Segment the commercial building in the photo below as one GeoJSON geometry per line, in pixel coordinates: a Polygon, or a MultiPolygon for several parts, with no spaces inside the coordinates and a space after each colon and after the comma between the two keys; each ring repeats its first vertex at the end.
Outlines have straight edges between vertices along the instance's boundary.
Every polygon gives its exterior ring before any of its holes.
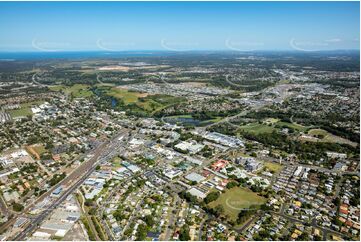
{"type": "Polygon", "coordinates": [[[186,179],[190,181],[199,183],[200,182],[206,180],[204,179],[206,178],[201,175],[197,173],[193,172],[185,176],[185,180],[186,179]]]}

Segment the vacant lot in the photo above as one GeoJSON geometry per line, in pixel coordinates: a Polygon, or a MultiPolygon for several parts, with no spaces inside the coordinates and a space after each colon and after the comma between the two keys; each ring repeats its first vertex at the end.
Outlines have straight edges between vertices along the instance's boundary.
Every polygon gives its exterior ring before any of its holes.
{"type": "Polygon", "coordinates": [[[44,146],[45,145],[35,145],[31,147],[40,155],[46,152],[47,151],[44,146]]]}
{"type": "Polygon", "coordinates": [[[208,205],[212,208],[218,205],[222,205],[224,209],[224,213],[229,216],[230,220],[236,221],[237,217],[240,210],[249,208],[252,205],[260,205],[265,203],[266,199],[260,196],[248,189],[239,187],[235,187],[230,189],[227,189],[225,193],[222,193],[220,197],[215,201],[212,202],[208,205]]]}
{"type": "Polygon", "coordinates": [[[268,170],[273,172],[275,173],[277,173],[284,167],[280,164],[279,164],[272,162],[265,162],[264,165],[268,170]]]}

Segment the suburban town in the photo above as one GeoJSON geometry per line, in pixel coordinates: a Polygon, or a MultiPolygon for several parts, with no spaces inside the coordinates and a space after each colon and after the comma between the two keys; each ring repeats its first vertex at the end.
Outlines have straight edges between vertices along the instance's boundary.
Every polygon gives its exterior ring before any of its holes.
{"type": "MultiPolygon", "coordinates": [[[[182,66],[172,67],[172,58],[165,58],[167,69],[151,64],[127,61],[126,71],[113,71],[113,63],[106,64],[104,74],[94,69],[95,84],[74,83],[69,85],[54,82],[51,71],[30,70],[27,77],[23,72],[2,73],[2,90],[18,85],[17,91],[2,92],[2,111],[0,173],[1,240],[358,240],[360,235],[359,156],[359,75],[357,71],[341,74],[349,80],[349,87],[341,87],[330,81],[340,73],[325,72],[321,81],[314,76],[317,71],[308,72],[302,69],[297,72],[286,69],[270,69],[271,77],[259,82],[273,83],[265,87],[259,85],[247,88],[239,88],[242,82],[240,75],[232,70],[202,67],[203,76],[219,75],[230,81],[227,88],[197,80],[193,81],[177,79],[185,73],[199,73],[198,69],[182,66]],[[127,79],[134,65],[144,81],[133,84],[127,79]],[[126,76],[118,81],[103,77],[117,74],[126,76]],[[14,81],[18,75],[30,81],[14,81]]],[[[92,68],[93,61],[89,59],[88,68],[92,68]]]]}
{"type": "Polygon", "coordinates": [[[360,241],[360,91],[359,2],[294,2],[215,2],[204,4],[200,2],[150,2],[144,3],[116,2],[64,2],[50,3],[0,2],[0,25],[4,34],[0,41],[0,241],[360,241]],[[287,38],[294,33],[302,33],[304,41],[287,38]],[[262,34],[267,37],[259,44],[256,37],[262,34]],[[250,41],[241,39],[241,35],[250,36],[250,41]],[[101,36],[119,37],[113,41],[101,36]]]}

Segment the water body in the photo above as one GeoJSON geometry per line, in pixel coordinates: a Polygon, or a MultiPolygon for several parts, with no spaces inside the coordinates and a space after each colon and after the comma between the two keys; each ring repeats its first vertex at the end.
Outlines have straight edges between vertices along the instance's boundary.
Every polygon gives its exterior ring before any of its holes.
{"type": "Polygon", "coordinates": [[[176,54],[176,53],[168,51],[121,51],[117,52],[101,51],[74,51],[70,52],[0,52],[0,61],[29,60],[33,59],[37,60],[44,59],[76,59],[99,58],[118,58],[137,57],[141,57],[164,56],[168,56],[176,54]]]}
{"type": "MultiPolygon", "coordinates": [[[[93,88],[91,89],[94,94],[99,97],[103,97],[106,95],[102,92],[103,91],[98,89],[98,88],[93,88]]],[[[114,97],[107,97],[110,98],[111,103],[111,107],[114,108],[118,105],[118,100],[114,97]]]]}
{"type": "Polygon", "coordinates": [[[193,118],[194,117],[184,117],[178,116],[180,117],[164,117],[164,120],[169,123],[171,124],[175,124],[190,125],[197,126],[199,125],[201,121],[198,120],[193,118]]]}
{"type": "Polygon", "coordinates": [[[117,106],[118,104],[118,100],[116,98],[112,97],[111,98],[111,107],[113,108],[117,106]]]}

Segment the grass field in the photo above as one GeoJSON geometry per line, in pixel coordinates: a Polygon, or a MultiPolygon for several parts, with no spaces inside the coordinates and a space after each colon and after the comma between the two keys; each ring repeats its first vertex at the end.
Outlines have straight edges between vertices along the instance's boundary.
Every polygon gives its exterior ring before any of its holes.
{"type": "Polygon", "coordinates": [[[148,101],[141,102],[137,102],[137,106],[144,110],[152,112],[153,111],[159,109],[163,107],[163,105],[157,102],[152,100],[148,100],[148,101]]]}
{"type": "MultiPolygon", "coordinates": [[[[153,113],[167,106],[175,104],[185,100],[185,98],[175,97],[167,95],[148,95],[147,93],[135,92],[126,89],[105,84],[97,84],[96,87],[102,92],[106,95],[117,99],[122,101],[125,105],[134,105],[131,107],[137,111],[153,113]]],[[[48,87],[53,91],[61,91],[75,98],[87,98],[95,94],[90,90],[91,86],[83,84],[76,84],[72,86],[59,85],[55,86],[48,87]]]]}
{"type": "Polygon", "coordinates": [[[272,162],[264,162],[264,166],[270,171],[275,172],[273,173],[277,173],[284,167],[280,164],[279,164],[272,162]]]}
{"type": "Polygon", "coordinates": [[[192,115],[175,115],[173,116],[167,116],[167,118],[177,119],[178,118],[193,118],[192,115]]]}
{"type": "Polygon", "coordinates": [[[59,92],[60,91],[64,92],[64,93],[72,96],[75,98],[82,98],[89,97],[93,95],[93,93],[90,89],[90,87],[89,85],[81,84],[76,84],[72,86],[67,86],[63,85],[53,86],[49,87],[50,90],[59,92]]]}
{"type": "MultiPolygon", "coordinates": [[[[319,139],[319,141],[324,142],[336,143],[343,144],[347,144],[356,147],[357,145],[357,143],[351,141],[341,137],[334,135],[330,133],[325,130],[321,129],[312,129],[308,131],[308,134],[315,137],[323,137],[319,139]]],[[[310,140],[308,141],[312,141],[314,140],[310,140]]]]}
{"type": "MultiPolygon", "coordinates": [[[[175,115],[173,116],[169,116],[165,117],[167,121],[168,120],[173,120],[182,119],[189,120],[189,123],[192,123],[192,119],[194,121],[193,125],[200,126],[202,126],[218,122],[224,117],[216,117],[212,119],[204,120],[200,121],[192,117],[194,116],[190,115],[175,115]]],[[[179,120],[179,123],[183,123],[183,125],[186,125],[187,123],[187,121],[183,122],[179,120]]]]}
{"type": "Polygon", "coordinates": [[[157,103],[157,105],[153,105],[153,109],[151,110],[148,109],[147,111],[151,111],[153,114],[167,107],[186,101],[186,99],[182,97],[176,97],[168,95],[158,94],[154,95],[150,95],[142,99],[142,102],[149,103],[149,102],[153,102],[157,103]]]}
{"type": "Polygon", "coordinates": [[[43,145],[35,145],[37,146],[32,146],[33,149],[40,155],[46,152],[47,151],[43,145]]]}
{"type": "Polygon", "coordinates": [[[125,89],[118,88],[114,87],[112,87],[105,93],[109,96],[112,96],[116,98],[121,99],[123,100],[125,104],[133,103],[137,102],[139,97],[146,97],[147,95],[146,93],[132,92],[125,89]]]}
{"type": "Polygon", "coordinates": [[[43,103],[43,101],[35,101],[31,102],[25,103],[20,104],[20,108],[18,109],[8,110],[9,113],[12,118],[14,118],[24,116],[32,115],[31,107],[34,105],[38,105],[43,103]]]}
{"type": "Polygon", "coordinates": [[[279,119],[275,118],[268,118],[264,120],[264,123],[269,124],[273,124],[279,122],[279,119]]]}
{"type": "Polygon", "coordinates": [[[208,125],[206,124],[216,123],[222,120],[224,118],[222,117],[215,117],[217,118],[206,120],[201,122],[202,125],[208,125]]]}
{"type": "Polygon", "coordinates": [[[219,198],[215,201],[211,202],[208,206],[212,208],[216,207],[218,205],[222,205],[224,209],[224,213],[229,216],[230,219],[234,221],[236,220],[239,212],[243,209],[248,208],[252,205],[260,205],[266,202],[266,198],[260,196],[248,189],[239,187],[234,187],[226,190],[226,192],[221,194],[219,198]]]}
{"type": "Polygon", "coordinates": [[[22,107],[22,108],[11,110],[9,110],[9,113],[12,118],[14,118],[24,116],[32,115],[32,112],[30,108],[26,107],[22,107]]]}
{"type": "Polygon", "coordinates": [[[247,132],[255,134],[270,133],[277,130],[281,130],[283,128],[289,128],[299,132],[306,132],[310,127],[299,125],[301,124],[285,122],[275,118],[265,118],[262,123],[255,122],[240,126],[240,128],[238,128],[244,132],[247,132]]]}
{"type": "Polygon", "coordinates": [[[306,132],[310,127],[300,125],[300,124],[295,123],[291,123],[280,121],[275,124],[278,127],[286,127],[291,128],[300,132],[306,132]]]}
{"type": "Polygon", "coordinates": [[[270,126],[263,124],[255,123],[251,123],[246,125],[240,126],[240,130],[242,130],[242,131],[256,134],[265,133],[272,133],[275,129],[271,126],[270,126]]]}
{"type": "Polygon", "coordinates": [[[121,163],[121,159],[117,156],[113,158],[111,162],[114,167],[118,168],[122,166],[121,163]]]}

